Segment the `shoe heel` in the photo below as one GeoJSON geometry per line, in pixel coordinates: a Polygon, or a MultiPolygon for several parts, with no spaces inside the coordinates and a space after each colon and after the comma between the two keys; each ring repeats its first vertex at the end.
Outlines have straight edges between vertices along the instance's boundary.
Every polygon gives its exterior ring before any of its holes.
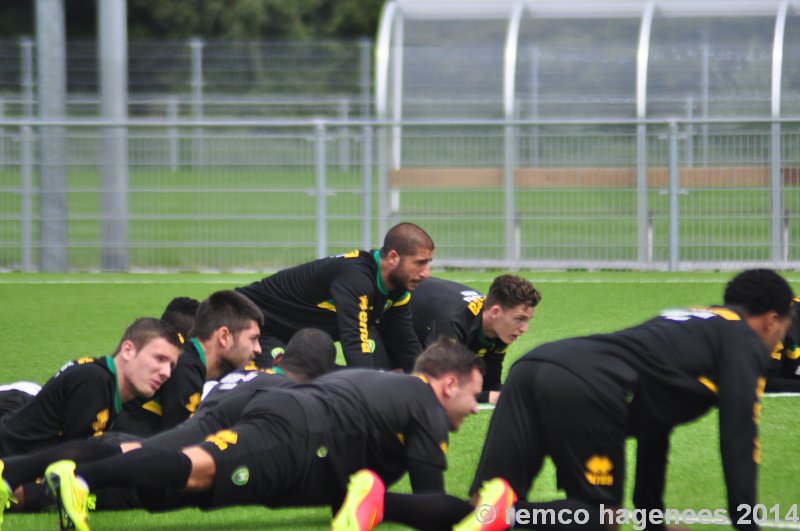
{"type": "Polygon", "coordinates": [[[62,502],[60,494],[60,477],[56,474],[52,474],[47,477],[46,485],[47,484],[46,491],[56,504],[58,515],[58,519],[59,531],[63,531],[70,528],[70,522],[67,518],[62,502]]]}

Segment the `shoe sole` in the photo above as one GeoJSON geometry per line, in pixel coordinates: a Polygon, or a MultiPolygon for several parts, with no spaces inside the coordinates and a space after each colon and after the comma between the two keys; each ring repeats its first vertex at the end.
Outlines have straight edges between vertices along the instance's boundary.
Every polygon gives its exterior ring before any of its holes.
{"type": "Polygon", "coordinates": [[[59,530],[62,531],[69,529],[76,529],[77,527],[69,512],[68,508],[64,505],[61,493],[61,477],[57,474],[51,474],[47,479],[48,489],[57,506],[59,518],[59,530]]]}

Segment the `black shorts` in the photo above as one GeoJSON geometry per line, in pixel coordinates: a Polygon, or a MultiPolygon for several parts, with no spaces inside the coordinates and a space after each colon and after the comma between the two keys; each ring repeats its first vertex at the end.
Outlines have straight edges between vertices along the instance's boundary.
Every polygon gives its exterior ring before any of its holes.
{"type": "Polygon", "coordinates": [[[149,438],[143,441],[143,446],[153,446],[174,449],[180,449],[203,442],[207,436],[215,433],[221,430],[230,428],[239,421],[245,408],[250,402],[253,396],[261,391],[258,389],[249,389],[245,392],[233,392],[213,406],[205,409],[201,408],[196,414],[174,428],[149,438]]]}
{"type": "MultiPolygon", "coordinates": [[[[602,503],[620,506],[623,497],[625,473],[625,441],[627,433],[628,404],[626,400],[627,390],[617,383],[618,379],[599,376],[592,386],[564,368],[551,362],[526,360],[515,364],[509,374],[492,418],[483,450],[470,493],[476,492],[483,482],[494,477],[504,477],[521,499],[525,499],[533,481],[540,470],[545,456],[549,455],[555,464],[558,484],[569,497],[593,503],[602,503]]],[[[625,380],[635,381],[635,372],[625,364],[613,359],[609,370],[622,372],[625,380]]]]}
{"type": "Polygon", "coordinates": [[[328,475],[327,453],[318,451],[316,436],[309,433],[303,409],[293,397],[280,393],[262,393],[258,400],[251,401],[243,418],[230,429],[220,431],[210,436],[200,445],[213,457],[216,467],[216,474],[206,508],[257,504],[275,507],[306,505],[328,505],[339,492],[338,488],[331,489],[330,482],[324,480],[328,475]]]}

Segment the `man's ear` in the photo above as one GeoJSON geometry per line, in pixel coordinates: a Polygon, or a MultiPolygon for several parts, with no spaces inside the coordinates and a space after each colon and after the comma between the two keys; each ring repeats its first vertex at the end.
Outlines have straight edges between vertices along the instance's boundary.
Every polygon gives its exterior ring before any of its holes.
{"type": "Polygon", "coordinates": [[[394,268],[398,265],[400,260],[400,256],[398,252],[395,250],[390,250],[388,254],[386,259],[389,264],[394,268]]]}
{"type": "Polygon", "coordinates": [[[135,346],[131,340],[126,340],[121,343],[119,354],[125,361],[128,361],[136,356],[137,350],[135,346]]]}
{"type": "Polygon", "coordinates": [[[222,326],[215,331],[215,335],[217,336],[217,340],[221,347],[224,349],[228,348],[232,342],[233,338],[233,334],[229,331],[231,330],[226,326],[222,326]]]}
{"type": "Polygon", "coordinates": [[[484,310],[484,313],[489,315],[492,319],[497,319],[502,310],[501,306],[498,304],[494,304],[484,310]]]}
{"type": "Polygon", "coordinates": [[[447,373],[443,378],[443,384],[444,395],[448,398],[453,396],[458,388],[458,384],[459,384],[457,376],[453,373],[447,373]]]}

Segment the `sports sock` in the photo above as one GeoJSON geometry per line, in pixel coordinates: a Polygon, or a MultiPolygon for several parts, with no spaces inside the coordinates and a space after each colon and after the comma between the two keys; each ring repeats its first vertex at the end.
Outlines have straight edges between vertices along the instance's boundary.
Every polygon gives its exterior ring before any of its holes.
{"type": "Polygon", "coordinates": [[[192,470],[192,464],[191,459],[179,450],[175,450],[153,447],[143,447],[114,457],[78,466],[75,471],[76,476],[83,478],[92,490],[118,485],[119,486],[164,488],[179,489],[185,487],[192,470]]]}
{"type": "Polygon", "coordinates": [[[8,458],[4,460],[5,466],[3,477],[13,489],[25,483],[30,482],[43,475],[48,465],[56,461],[67,459],[80,463],[85,463],[117,455],[122,452],[118,445],[87,440],[85,441],[73,441],[31,454],[8,458]]]}
{"type": "Polygon", "coordinates": [[[468,502],[449,495],[440,493],[418,494],[403,494],[386,492],[384,498],[384,520],[402,524],[413,528],[425,530],[450,529],[474,509],[468,502]]]}
{"type": "Polygon", "coordinates": [[[607,527],[601,523],[599,506],[574,499],[565,499],[547,502],[517,502],[514,507],[516,514],[515,521],[512,525],[513,528],[523,528],[545,530],[603,531],[607,531],[607,527]]]}

